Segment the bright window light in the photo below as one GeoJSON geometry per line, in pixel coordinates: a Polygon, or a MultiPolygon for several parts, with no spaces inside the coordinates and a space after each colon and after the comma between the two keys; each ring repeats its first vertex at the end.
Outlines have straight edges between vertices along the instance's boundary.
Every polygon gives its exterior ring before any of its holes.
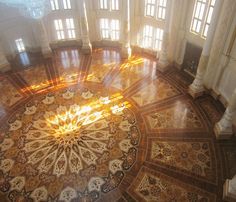
{"type": "Polygon", "coordinates": [[[18,38],[20,39],[16,39],[15,41],[17,49],[19,53],[25,51],[25,48],[22,38],[18,38]]]}
{"type": "Polygon", "coordinates": [[[119,10],[119,0],[111,0],[111,10],[119,10]]]}
{"type": "Polygon", "coordinates": [[[63,27],[62,20],[60,19],[56,19],[58,20],[54,20],[54,24],[57,36],[57,39],[60,40],[65,39],[65,37],[63,27]]]}
{"type": "Polygon", "coordinates": [[[63,8],[66,9],[71,9],[71,4],[70,0],[63,0],[63,8]]]}
{"type": "Polygon", "coordinates": [[[119,20],[113,19],[110,20],[105,18],[101,18],[103,19],[100,19],[100,25],[101,37],[102,39],[119,40],[120,36],[119,37],[120,33],[120,24],[119,20]]]}
{"type": "Polygon", "coordinates": [[[108,0],[99,0],[99,3],[100,9],[108,9],[108,0]]]}
{"type": "Polygon", "coordinates": [[[159,2],[157,16],[159,19],[163,19],[164,21],[166,14],[167,0],[160,0],[159,2]]]}
{"type": "Polygon", "coordinates": [[[158,50],[159,51],[160,51],[162,47],[163,35],[163,29],[157,28],[156,31],[155,45],[154,49],[158,50]]]}
{"type": "Polygon", "coordinates": [[[58,0],[50,0],[51,8],[52,11],[57,10],[59,10],[59,7],[58,0]]]}
{"type": "Polygon", "coordinates": [[[153,36],[153,27],[148,25],[146,25],[144,26],[143,35],[143,47],[148,48],[152,48],[153,36]]]}
{"type": "Polygon", "coordinates": [[[141,45],[142,47],[158,51],[160,51],[162,47],[163,35],[163,29],[157,28],[155,28],[149,25],[145,25],[143,31],[143,36],[141,45]]]}
{"type": "Polygon", "coordinates": [[[165,20],[166,14],[167,0],[145,0],[145,16],[151,17],[161,20],[165,20]]]}
{"type": "Polygon", "coordinates": [[[109,10],[110,11],[119,10],[119,0],[99,0],[99,9],[109,10]]]}
{"type": "Polygon", "coordinates": [[[145,15],[148,16],[154,17],[155,15],[156,1],[157,0],[146,0],[145,9],[145,15]]]}
{"type": "Polygon", "coordinates": [[[66,25],[68,36],[69,39],[76,38],[75,33],[75,29],[74,22],[73,18],[67,18],[66,21],[66,25]]]}
{"type": "Polygon", "coordinates": [[[109,20],[107,19],[102,18],[101,20],[100,18],[100,27],[102,39],[109,39],[109,30],[110,32],[109,25],[109,20]]]}
{"type": "Polygon", "coordinates": [[[196,0],[192,19],[190,31],[201,36],[201,37],[206,38],[208,30],[211,20],[214,7],[215,3],[216,0],[196,0]]]}
{"type": "Polygon", "coordinates": [[[119,20],[116,20],[112,19],[111,22],[111,40],[119,40],[119,33],[120,31],[119,20]]]}

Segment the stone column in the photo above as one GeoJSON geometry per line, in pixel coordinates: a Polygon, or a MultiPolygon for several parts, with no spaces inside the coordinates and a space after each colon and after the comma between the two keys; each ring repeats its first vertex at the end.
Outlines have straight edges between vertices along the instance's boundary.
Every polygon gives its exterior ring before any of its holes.
{"type": "Polygon", "coordinates": [[[159,59],[157,63],[157,69],[161,71],[161,72],[165,72],[168,68],[169,64],[168,57],[168,52],[169,34],[170,30],[171,16],[171,8],[172,2],[171,0],[167,0],[166,13],[165,24],[163,32],[163,35],[162,48],[161,50],[159,59]]]}
{"type": "Polygon", "coordinates": [[[79,6],[80,14],[80,26],[82,37],[81,35],[82,41],[82,52],[86,54],[90,54],[92,52],[92,48],[89,37],[89,28],[88,24],[87,15],[86,9],[85,0],[80,0],[79,6]]]}
{"type": "Polygon", "coordinates": [[[197,70],[197,73],[195,78],[193,82],[189,87],[188,91],[190,95],[194,98],[201,96],[204,93],[205,89],[203,83],[204,76],[208,62],[211,49],[214,36],[216,29],[221,7],[223,1],[219,0],[217,0],[215,4],[213,12],[211,21],[207,35],[207,37],[205,41],[200,59],[197,70]]]}
{"type": "Polygon", "coordinates": [[[125,58],[127,58],[131,55],[130,42],[130,9],[129,11],[130,7],[130,0],[128,0],[124,1],[125,5],[124,6],[125,10],[124,8],[124,17],[123,34],[123,40],[121,52],[121,58],[127,59],[125,58]]]}
{"type": "Polygon", "coordinates": [[[10,65],[0,45],[0,72],[5,72],[11,69],[10,65]]]}
{"type": "Polygon", "coordinates": [[[227,179],[224,185],[223,190],[223,199],[226,201],[231,202],[235,202],[236,200],[236,174],[231,180],[227,179]]]}
{"type": "Polygon", "coordinates": [[[233,134],[233,116],[236,110],[236,89],[235,89],[229,103],[228,107],[227,107],[225,112],[223,116],[219,122],[215,124],[214,131],[217,139],[229,139],[233,134]]]}
{"type": "Polygon", "coordinates": [[[38,34],[40,38],[40,44],[42,53],[44,57],[44,58],[48,58],[52,56],[52,52],[51,47],[50,47],[48,38],[47,33],[45,28],[44,23],[42,19],[38,19],[40,20],[37,20],[39,29],[39,33],[38,34]]]}

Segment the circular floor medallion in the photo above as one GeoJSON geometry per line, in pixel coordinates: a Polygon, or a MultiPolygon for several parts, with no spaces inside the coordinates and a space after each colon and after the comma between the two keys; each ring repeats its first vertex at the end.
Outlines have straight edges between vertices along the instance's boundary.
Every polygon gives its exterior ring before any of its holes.
{"type": "Polygon", "coordinates": [[[130,104],[119,93],[108,95],[100,92],[94,93],[93,89],[86,89],[73,88],[38,96],[33,99],[11,116],[7,124],[7,130],[1,134],[0,155],[1,160],[0,169],[0,190],[11,200],[16,201],[20,199],[28,201],[51,201],[55,200],[64,201],[68,201],[75,200],[79,198],[89,198],[95,201],[99,196],[100,192],[106,193],[117,187],[120,183],[125,175],[125,171],[129,170],[135,161],[140,135],[136,122],[135,116],[130,109],[130,104]]]}

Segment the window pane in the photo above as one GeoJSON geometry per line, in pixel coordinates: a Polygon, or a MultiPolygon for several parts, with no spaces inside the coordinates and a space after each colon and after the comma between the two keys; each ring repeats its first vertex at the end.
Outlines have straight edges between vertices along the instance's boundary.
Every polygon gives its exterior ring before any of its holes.
{"type": "Polygon", "coordinates": [[[203,19],[206,19],[206,10],[209,10],[209,12],[211,12],[209,8],[207,4],[208,1],[204,0],[196,0],[195,3],[194,11],[192,20],[191,24],[191,28],[190,30],[198,34],[198,33],[202,32],[203,28],[203,19]]]}
{"type": "Polygon", "coordinates": [[[108,9],[108,0],[99,0],[100,8],[101,9],[108,9]]]}
{"type": "Polygon", "coordinates": [[[115,19],[111,20],[111,40],[119,40],[119,33],[120,31],[119,20],[113,20],[115,19]]]}
{"type": "Polygon", "coordinates": [[[111,10],[119,10],[119,0],[111,0],[111,10]]]}
{"type": "Polygon", "coordinates": [[[64,37],[64,33],[62,21],[61,19],[56,19],[58,20],[54,20],[54,24],[56,32],[57,38],[59,40],[66,38],[64,37]]]}
{"type": "Polygon", "coordinates": [[[63,8],[66,9],[71,9],[71,4],[70,0],[63,0],[63,8]]]}
{"type": "Polygon", "coordinates": [[[156,29],[156,34],[155,47],[154,48],[159,51],[161,50],[163,37],[163,30],[159,28],[156,29]]]}
{"type": "Polygon", "coordinates": [[[145,7],[145,16],[149,16],[154,17],[155,15],[155,10],[156,4],[155,0],[146,0],[145,7]]]}
{"type": "Polygon", "coordinates": [[[67,18],[66,21],[66,25],[68,36],[68,38],[73,39],[71,38],[75,38],[75,32],[74,19],[72,18],[67,18]]]}
{"type": "Polygon", "coordinates": [[[146,25],[145,27],[144,25],[143,36],[143,47],[148,48],[152,48],[152,43],[153,31],[153,27],[148,25],[146,25]]]}
{"type": "Polygon", "coordinates": [[[160,19],[164,20],[166,16],[165,17],[166,13],[167,0],[160,0],[159,3],[157,13],[157,17],[160,19]]]}
{"type": "Polygon", "coordinates": [[[15,40],[15,41],[18,52],[22,52],[25,51],[25,47],[22,39],[20,38],[18,39],[15,40]]]}
{"type": "Polygon", "coordinates": [[[50,0],[51,8],[53,10],[58,10],[59,8],[58,0],[50,0]]]}

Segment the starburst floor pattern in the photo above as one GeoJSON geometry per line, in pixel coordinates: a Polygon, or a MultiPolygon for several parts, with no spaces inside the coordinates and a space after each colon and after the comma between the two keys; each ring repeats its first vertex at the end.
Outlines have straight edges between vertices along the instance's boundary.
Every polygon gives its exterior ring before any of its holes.
{"type": "Polygon", "coordinates": [[[44,95],[38,96],[32,100],[14,114],[8,122],[8,130],[3,134],[4,140],[0,146],[2,159],[0,169],[4,175],[6,192],[10,195],[16,191],[24,193],[25,200],[32,199],[35,201],[46,201],[55,199],[69,201],[78,197],[87,195],[93,200],[98,198],[100,192],[109,192],[119,185],[127,170],[134,164],[137,148],[139,142],[140,134],[134,115],[129,108],[129,103],[125,101],[122,95],[116,94],[106,97],[100,93],[94,94],[92,89],[84,89],[72,88],[44,95]]]}

